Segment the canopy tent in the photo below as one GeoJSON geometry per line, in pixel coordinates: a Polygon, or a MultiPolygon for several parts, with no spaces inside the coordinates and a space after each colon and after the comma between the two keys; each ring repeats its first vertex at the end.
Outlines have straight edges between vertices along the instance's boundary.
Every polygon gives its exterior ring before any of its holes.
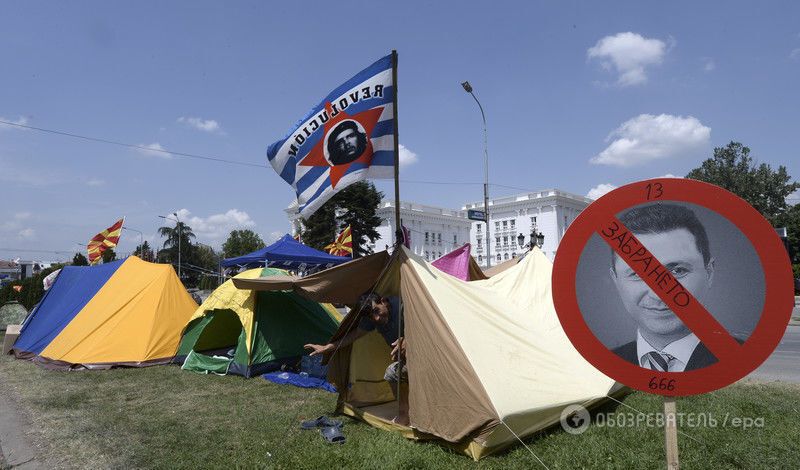
{"type": "Polygon", "coordinates": [[[265,267],[273,267],[285,269],[300,270],[319,268],[323,269],[338,265],[351,260],[351,258],[331,255],[302,244],[287,234],[272,244],[259,250],[237,257],[224,259],[220,264],[224,267],[244,267],[248,268],[265,267]]]}
{"type": "Polygon", "coordinates": [[[125,259],[90,267],[66,266],[45,295],[37,309],[30,315],[13,347],[14,354],[19,358],[28,358],[52,368],[77,369],[103,369],[115,366],[141,366],[168,363],[176,352],[182,328],[197,306],[179,280],[171,265],[149,263],[132,256],[125,259]]]}
{"type": "Polygon", "coordinates": [[[478,280],[487,278],[479,266],[470,253],[471,249],[471,243],[466,243],[465,245],[439,258],[431,263],[435,267],[459,279],[466,281],[478,280]]]}
{"type": "MultiPolygon", "coordinates": [[[[302,279],[290,278],[239,281],[254,289],[289,289],[320,301],[335,296],[338,302],[352,303],[378,279],[376,291],[383,295],[400,295],[404,309],[409,395],[409,427],[392,423],[398,409],[390,385],[381,379],[389,360],[389,348],[377,332],[371,332],[347,347],[342,348],[330,359],[328,377],[339,391],[338,411],[363,420],[376,427],[399,432],[411,439],[433,439],[478,459],[515,443],[517,438],[529,435],[559,422],[561,412],[572,403],[590,407],[607,400],[607,395],[622,392],[623,388],[591,366],[573,347],[561,328],[552,301],[550,278],[553,264],[536,248],[515,266],[489,279],[465,282],[435,269],[402,247],[385,265],[386,253],[360,259],[302,279]]],[[[346,317],[333,339],[340,338],[357,326],[357,314],[346,317]]]]}
{"type": "MultiPolygon", "coordinates": [[[[256,292],[236,288],[232,279],[228,280],[215,290],[192,315],[186,327],[174,362],[181,364],[183,369],[206,373],[233,374],[250,377],[274,370],[286,363],[296,362],[304,353],[303,344],[325,342],[336,332],[342,316],[331,304],[320,304],[290,292],[256,292]]],[[[283,271],[272,268],[255,268],[236,275],[234,280],[255,279],[264,276],[287,274],[283,271]]]]}

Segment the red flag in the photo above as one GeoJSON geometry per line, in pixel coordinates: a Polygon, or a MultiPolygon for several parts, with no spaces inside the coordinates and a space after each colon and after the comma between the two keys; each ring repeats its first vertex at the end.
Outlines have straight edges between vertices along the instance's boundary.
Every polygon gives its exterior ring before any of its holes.
{"type": "Polygon", "coordinates": [[[119,240],[124,220],[124,218],[121,218],[110,227],[99,233],[92,238],[87,245],[88,259],[90,265],[94,265],[100,261],[102,254],[106,249],[115,247],[119,240]]]}

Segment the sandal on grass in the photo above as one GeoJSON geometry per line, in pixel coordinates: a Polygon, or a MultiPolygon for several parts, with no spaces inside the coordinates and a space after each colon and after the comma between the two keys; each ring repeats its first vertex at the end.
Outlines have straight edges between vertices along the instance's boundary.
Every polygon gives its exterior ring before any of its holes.
{"type": "Polygon", "coordinates": [[[345,441],[345,437],[342,432],[340,427],[334,426],[327,427],[323,427],[320,432],[325,439],[327,443],[332,444],[343,444],[345,441]]]}
{"type": "Polygon", "coordinates": [[[321,416],[313,420],[302,421],[300,425],[301,429],[308,430],[319,428],[334,427],[340,429],[343,427],[342,421],[332,419],[326,416],[321,416]]]}

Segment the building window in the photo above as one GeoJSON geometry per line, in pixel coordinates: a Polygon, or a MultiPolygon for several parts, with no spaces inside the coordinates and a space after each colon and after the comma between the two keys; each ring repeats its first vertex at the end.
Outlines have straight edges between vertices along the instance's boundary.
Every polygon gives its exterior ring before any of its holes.
{"type": "Polygon", "coordinates": [[[496,255],[496,259],[499,263],[499,261],[502,261],[501,255],[499,254],[496,255]]]}
{"type": "Polygon", "coordinates": [[[453,242],[455,246],[457,243],[457,234],[454,234],[453,237],[453,242]]]}
{"type": "Polygon", "coordinates": [[[496,237],[496,247],[499,248],[500,248],[500,237],[496,237]]]}
{"type": "Polygon", "coordinates": [[[478,255],[478,261],[481,262],[482,262],[482,255],[478,255]]]}
{"type": "Polygon", "coordinates": [[[440,233],[436,234],[438,235],[438,243],[441,243],[442,241],[442,234],[440,233]]]}
{"type": "Polygon", "coordinates": [[[531,219],[531,227],[532,229],[536,229],[537,227],[537,217],[535,216],[533,216],[529,219],[531,219]]]}
{"type": "Polygon", "coordinates": [[[425,257],[426,261],[429,261],[430,259],[430,255],[428,251],[425,251],[425,257]]]}
{"type": "Polygon", "coordinates": [[[515,219],[513,219],[510,221],[510,225],[511,229],[515,229],[515,219]]]}
{"type": "Polygon", "coordinates": [[[504,256],[504,260],[508,260],[508,253],[506,253],[502,256],[504,256]]]}
{"type": "Polygon", "coordinates": [[[438,252],[437,255],[438,255],[437,258],[441,258],[442,257],[442,253],[440,252],[438,252]]]}
{"type": "Polygon", "coordinates": [[[428,243],[429,241],[429,232],[425,232],[425,243],[428,243]]]}
{"type": "Polygon", "coordinates": [[[512,252],[512,256],[511,254],[512,259],[515,259],[517,256],[516,252],[512,252]]]}
{"type": "Polygon", "coordinates": [[[481,224],[477,224],[477,233],[481,233],[482,229],[482,225],[481,224]]]}
{"type": "Polygon", "coordinates": [[[495,230],[499,230],[500,228],[500,223],[499,221],[495,221],[495,230]]]}
{"type": "Polygon", "coordinates": [[[509,237],[505,236],[503,238],[503,246],[507,246],[508,244],[508,238],[509,237]]]}

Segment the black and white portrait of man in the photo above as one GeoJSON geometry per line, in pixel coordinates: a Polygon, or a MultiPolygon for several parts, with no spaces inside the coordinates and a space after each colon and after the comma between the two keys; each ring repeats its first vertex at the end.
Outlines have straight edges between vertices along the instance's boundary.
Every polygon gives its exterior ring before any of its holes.
{"type": "Polygon", "coordinates": [[[366,149],[367,145],[367,138],[366,134],[356,121],[350,120],[345,120],[334,127],[326,138],[326,157],[331,165],[341,165],[351,163],[360,157],[366,149]]]}
{"type": "MultiPolygon", "coordinates": [[[[758,256],[743,234],[727,220],[709,210],[690,204],[666,202],[636,206],[618,215],[620,221],[686,290],[726,327],[729,334],[741,342],[748,336],[758,321],[765,294],[765,283],[758,256]]],[[[607,347],[624,360],[647,369],[672,372],[680,372],[703,368],[715,363],[717,359],[660,297],[602,239],[596,239],[584,249],[579,265],[576,286],[581,311],[590,328],[607,347]]]]}

